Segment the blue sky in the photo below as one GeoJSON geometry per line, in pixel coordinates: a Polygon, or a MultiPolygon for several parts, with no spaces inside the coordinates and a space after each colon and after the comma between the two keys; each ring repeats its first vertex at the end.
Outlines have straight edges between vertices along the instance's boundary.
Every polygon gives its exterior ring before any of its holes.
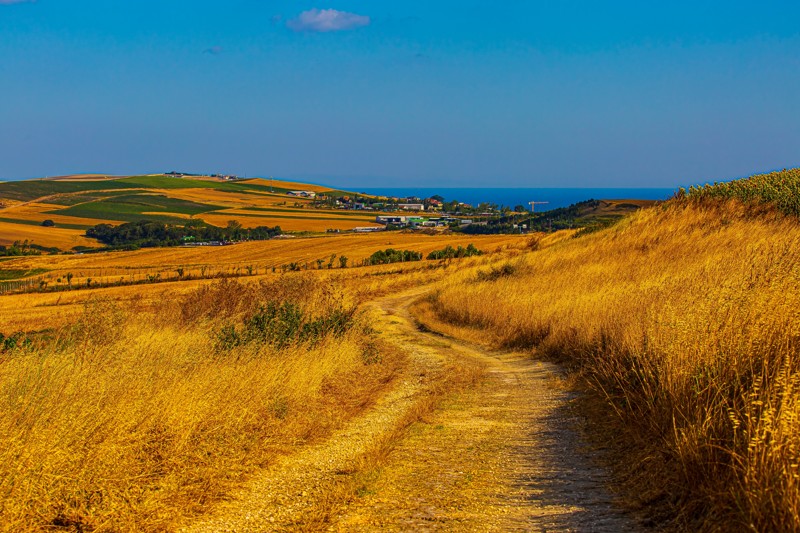
{"type": "Polygon", "coordinates": [[[176,170],[284,177],[347,186],[663,187],[737,177],[800,164],[800,2],[680,1],[669,2],[562,0],[418,1],[123,0],[0,0],[0,180],[83,172],[134,173],[176,170]]]}

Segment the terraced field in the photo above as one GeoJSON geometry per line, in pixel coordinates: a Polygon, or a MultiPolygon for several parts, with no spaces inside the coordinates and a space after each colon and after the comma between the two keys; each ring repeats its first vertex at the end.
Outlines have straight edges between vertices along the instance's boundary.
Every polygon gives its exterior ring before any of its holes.
{"type": "Polygon", "coordinates": [[[0,183],[0,245],[26,240],[42,247],[69,250],[75,247],[100,247],[96,241],[82,237],[83,230],[101,223],[118,224],[146,219],[171,224],[179,224],[190,218],[199,218],[212,225],[225,226],[233,219],[244,227],[279,226],[285,231],[304,232],[323,232],[329,229],[349,230],[355,227],[374,225],[374,216],[340,211],[324,211],[308,208],[310,200],[286,195],[290,190],[304,190],[335,195],[345,193],[324,186],[263,179],[229,181],[208,177],[177,177],[158,175],[107,178],[82,176],[0,183]],[[56,227],[40,227],[45,220],[52,220],[56,227]]]}

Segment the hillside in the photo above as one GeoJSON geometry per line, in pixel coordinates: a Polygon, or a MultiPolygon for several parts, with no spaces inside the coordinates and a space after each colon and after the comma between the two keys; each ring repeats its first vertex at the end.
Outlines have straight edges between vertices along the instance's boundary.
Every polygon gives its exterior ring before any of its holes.
{"type": "Polygon", "coordinates": [[[593,412],[599,440],[616,447],[618,473],[632,505],[680,530],[800,531],[800,360],[797,342],[800,325],[800,277],[800,225],[797,212],[800,171],[790,170],[733,182],[693,188],[661,208],[640,211],[614,227],[511,260],[499,268],[462,271],[450,277],[418,311],[431,328],[498,347],[522,349],[569,366],[607,407],[604,413],[593,412]]]}
{"type": "Polygon", "coordinates": [[[92,175],[0,183],[0,244],[6,245],[26,239],[41,247],[68,250],[76,246],[99,247],[97,241],[82,237],[87,228],[102,223],[117,224],[142,220],[150,220],[171,224],[183,224],[192,219],[223,227],[231,220],[237,220],[243,227],[278,226],[287,231],[324,231],[331,228],[344,230],[359,226],[374,226],[374,215],[335,210],[309,209],[310,199],[286,195],[292,190],[306,190],[321,194],[345,194],[326,187],[278,180],[250,179],[229,180],[204,176],[182,176],[158,175],[119,177],[100,177],[92,175]],[[46,229],[41,226],[46,219],[56,225],[46,229]]]}
{"type": "MultiPolygon", "coordinates": [[[[0,531],[83,530],[191,531],[392,530],[424,529],[435,523],[457,530],[740,531],[800,531],[800,265],[799,170],[790,170],[690,189],[665,203],[645,208],[628,201],[594,201],[562,211],[556,216],[612,221],[612,226],[524,235],[401,232],[245,242],[234,246],[153,248],[111,253],[26,256],[3,260],[0,306],[0,531]],[[411,251],[415,257],[470,243],[485,253],[469,257],[375,265],[368,260],[378,250],[411,251]]],[[[198,186],[164,188],[166,177],[134,179],[141,191],[118,191],[122,197],[160,190],[179,192],[158,201],[163,208],[209,206],[205,194],[244,200],[253,193],[198,186]]]]}

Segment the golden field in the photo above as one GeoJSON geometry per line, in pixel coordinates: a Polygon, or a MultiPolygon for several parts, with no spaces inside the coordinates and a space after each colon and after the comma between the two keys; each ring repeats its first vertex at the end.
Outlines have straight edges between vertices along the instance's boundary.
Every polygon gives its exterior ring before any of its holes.
{"type": "Polygon", "coordinates": [[[616,443],[628,493],[641,507],[669,517],[677,529],[720,531],[800,531],[800,269],[800,226],[796,218],[768,210],[757,210],[733,200],[711,201],[674,201],[666,206],[641,211],[613,228],[512,259],[501,265],[463,270],[447,278],[420,311],[422,319],[443,323],[450,332],[501,346],[528,349],[541,356],[556,358],[577,372],[606,402],[609,411],[600,417],[612,422],[605,437],[616,443]]]}
{"type": "Polygon", "coordinates": [[[402,355],[385,346],[366,328],[367,318],[355,313],[351,300],[336,287],[308,276],[296,276],[272,283],[243,285],[226,280],[160,303],[145,319],[137,305],[109,299],[92,299],[74,322],[34,341],[34,346],[0,353],[0,531],[84,530],[101,531],[164,531],[199,512],[277,456],[303,444],[316,441],[371,404],[403,362],[402,355]],[[258,313],[259,305],[274,305],[289,318],[300,316],[300,325],[317,324],[315,336],[304,336],[280,322],[268,336],[240,346],[220,341],[232,323],[246,333],[246,318],[258,313]]]}
{"type": "Polygon", "coordinates": [[[40,245],[65,249],[70,249],[75,246],[99,247],[97,240],[86,238],[84,230],[79,230],[60,228],[56,231],[51,231],[54,229],[35,225],[19,224],[11,222],[0,221],[0,245],[10,245],[17,241],[27,240],[40,245]]]}
{"type": "Polygon", "coordinates": [[[163,280],[179,278],[178,269],[183,269],[184,276],[207,277],[223,274],[243,274],[252,268],[252,274],[272,273],[274,268],[279,271],[282,266],[297,263],[305,268],[317,269],[317,259],[323,260],[326,268],[331,255],[337,255],[335,266],[339,266],[338,256],[348,257],[348,265],[355,265],[380,249],[399,248],[419,251],[425,255],[434,250],[450,245],[456,247],[474,243],[480,250],[493,251],[500,247],[520,245],[526,238],[514,235],[472,236],[454,234],[428,235],[421,233],[381,232],[381,233],[302,238],[275,239],[267,241],[251,241],[223,247],[189,247],[151,248],[128,252],[107,252],[83,254],[26,256],[5,261],[0,265],[0,270],[47,270],[47,273],[27,278],[36,282],[45,281],[52,287],[67,284],[66,275],[72,273],[72,285],[83,285],[87,278],[103,284],[120,281],[125,283],[138,282],[157,275],[163,280]]]}
{"type": "Polygon", "coordinates": [[[770,182],[764,188],[782,204],[741,202],[752,188],[706,189],[636,212],[610,228],[587,234],[571,231],[531,236],[470,236],[397,232],[269,240],[222,247],[157,248],[126,252],[22,257],[0,263],[4,271],[48,271],[30,278],[64,290],[0,295],[0,333],[29,332],[30,343],[0,347],[0,530],[168,531],[231,491],[280,455],[322,438],[369,407],[385,392],[407,360],[372,324],[378,323],[365,304],[382,294],[430,284],[431,294],[415,307],[416,318],[431,329],[493,347],[518,350],[562,363],[588,399],[582,405],[595,441],[612,453],[617,479],[629,503],[665,529],[708,531],[800,531],[800,224],[794,213],[800,203],[770,182]],[[377,250],[392,248],[427,252],[471,243],[489,254],[455,261],[425,261],[352,268],[377,250]],[[120,282],[122,286],[86,287],[89,278],[94,284],[120,282]],[[347,268],[340,268],[338,257],[348,257],[347,268]],[[240,275],[240,280],[207,278],[240,275]]]}
{"type": "Polygon", "coordinates": [[[12,197],[5,198],[0,190],[0,244],[27,240],[38,246],[68,250],[76,246],[101,247],[95,240],[74,238],[83,233],[78,229],[60,226],[91,226],[99,224],[118,224],[130,219],[115,220],[113,205],[104,211],[104,216],[88,217],[79,215],[81,204],[95,204],[121,194],[158,196],[173,200],[209,206],[209,212],[195,215],[167,210],[140,212],[141,216],[167,216],[176,220],[198,218],[210,224],[225,227],[230,220],[238,220],[244,227],[279,226],[286,232],[324,232],[328,229],[348,230],[361,226],[375,226],[375,211],[371,213],[311,208],[312,200],[282,194],[281,189],[310,191],[321,193],[332,191],[329,187],[277,180],[255,179],[245,181],[249,186],[258,186],[247,190],[233,190],[199,186],[207,182],[215,187],[236,187],[236,182],[227,183],[223,180],[204,176],[185,178],[168,178],[158,175],[139,177],[154,180],[146,186],[131,183],[124,189],[101,185],[124,177],[101,178],[87,175],[27,182],[32,190],[40,190],[41,197],[31,200],[21,201],[12,197]],[[55,192],[48,184],[87,184],[67,192],[55,192]],[[55,222],[56,227],[44,228],[35,226],[48,219],[55,222]],[[199,187],[167,187],[159,184],[184,184],[188,182],[199,187]],[[73,214],[53,213],[68,207],[73,210],[73,214]],[[268,187],[279,189],[274,193],[269,192],[268,187]]]}

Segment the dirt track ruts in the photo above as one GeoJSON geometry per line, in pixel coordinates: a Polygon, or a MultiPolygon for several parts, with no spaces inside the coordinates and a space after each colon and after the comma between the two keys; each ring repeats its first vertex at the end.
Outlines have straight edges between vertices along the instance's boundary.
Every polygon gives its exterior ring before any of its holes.
{"type": "Polygon", "coordinates": [[[238,532],[312,530],[349,531],[576,531],[621,532],[638,530],[632,519],[614,507],[611,494],[605,486],[606,474],[593,460],[591,450],[582,443],[569,404],[571,397],[562,384],[558,367],[548,363],[533,361],[519,354],[490,352],[430,333],[418,331],[408,313],[408,305],[426,289],[417,289],[379,299],[372,303],[384,316],[376,326],[408,350],[412,361],[407,372],[374,408],[320,443],[283,458],[208,517],[184,530],[208,532],[233,531],[238,532]],[[448,358],[467,358],[484,365],[486,370],[480,386],[448,398],[425,423],[414,424],[381,466],[358,489],[356,495],[334,490],[348,473],[357,471],[362,457],[402,420],[439,378],[448,358]],[[343,501],[327,501],[320,506],[320,500],[340,497],[343,501]]]}

